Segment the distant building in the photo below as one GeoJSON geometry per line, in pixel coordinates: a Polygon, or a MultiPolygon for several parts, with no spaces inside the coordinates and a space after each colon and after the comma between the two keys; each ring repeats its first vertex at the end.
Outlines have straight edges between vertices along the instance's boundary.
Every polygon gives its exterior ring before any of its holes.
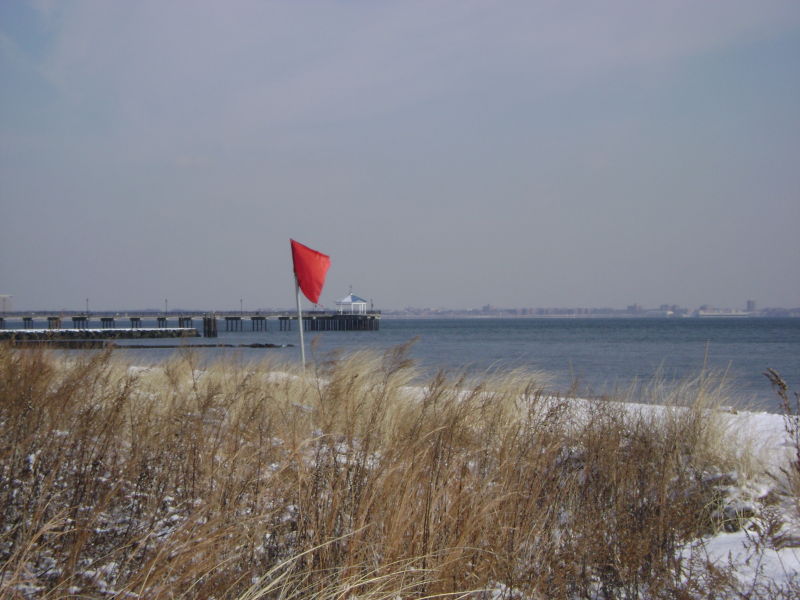
{"type": "Polygon", "coordinates": [[[356,295],[351,292],[348,296],[336,302],[337,309],[339,314],[367,314],[367,307],[368,301],[356,295]]]}
{"type": "Polygon", "coordinates": [[[756,311],[756,302],[753,300],[747,300],[746,303],[746,312],[752,313],[756,311]]]}

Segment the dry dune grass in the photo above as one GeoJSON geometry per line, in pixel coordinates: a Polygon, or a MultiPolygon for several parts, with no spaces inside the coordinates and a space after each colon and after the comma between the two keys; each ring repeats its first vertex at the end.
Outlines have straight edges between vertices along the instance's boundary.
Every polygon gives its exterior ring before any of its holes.
{"type": "Polygon", "coordinates": [[[4,597],[275,598],[519,597],[542,598],[603,597],[723,597],[725,586],[698,586],[708,572],[690,576],[675,551],[683,542],[719,526],[712,517],[721,497],[705,475],[725,471],[736,459],[720,442],[720,427],[708,405],[719,400],[705,383],[671,391],[666,403],[690,408],[637,414],[614,402],[593,402],[576,411],[573,400],[548,396],[537,377],[515,373],[472,380],[440,373],[420,387],[409,387],[417,375],[402,346],[383,355],[358,353],[322,362],[306,377],[288,365],[219,363],[201,370],[196,355],[184,352],[162,367],[142,372],[116,362],[110,353],[84,353],[68,360],[40,350],[22,351],[0,345],[0,591],[4,597]]]}

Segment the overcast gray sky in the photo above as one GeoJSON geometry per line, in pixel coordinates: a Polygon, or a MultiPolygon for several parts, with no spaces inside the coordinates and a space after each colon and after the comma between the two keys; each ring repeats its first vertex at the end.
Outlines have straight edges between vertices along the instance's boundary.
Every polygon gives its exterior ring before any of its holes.
{"type": "Polygon", "coordinates": [[[800,2],[793,0],[562,2],[509,1],[163,2],[6,0],[0,3],[0,293],[12,294],[15,309],[82,309],[88,296],[94,309],[169,307],[219,309],[293,306],[289,237],[331,255],[333,261],[321,302],[329,305],[352,289],[384,309],[411,306],[624,306],[630,303],[735,306],[752,297],[761,306],[800,306],[800,2]]]}

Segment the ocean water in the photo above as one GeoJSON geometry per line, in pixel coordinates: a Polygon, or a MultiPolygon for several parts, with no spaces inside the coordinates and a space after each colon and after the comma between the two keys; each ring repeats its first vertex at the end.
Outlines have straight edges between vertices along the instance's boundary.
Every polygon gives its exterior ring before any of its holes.
{"type": "MultiPolygon", "coordinates": [[[[778,370],[794,390],[800,391],[800,319],[711,318],[702,319],[397,319],[383,318],[379,332],[305,332],[308,360],[325,360],[332,352],[371,349],[379,352],[413,340],[410,353],[424,377],[440,369],[473,373],[517,368],[544,371],[550,375],[554,389],[563,391],[576,383],[578,392],[585,396],[608,394],[637,382],[647,382],[657,375],[667,381],[677,381],[695,376],[705,369],[724,374],[737,403],[768,410],[778,410],[777,398],[763,373],[768,367],[778,370]]],[[[251,332],[246,321],[244,332],[221,332],[217,339],[194,338],[186,341],[187,345],[214,342],[224,344],[268,343],[295,346],[269,349],[233,348],[206,348],[199,350],[208,359],[232,356],[245,361],[256,361],[268,356],[284,361],[300,361],[297,326],[290,332],[277,331],[277,322],[272,322],[268,332],[251,332]]],[[[173,355],[174,349],[124,350],[135,363],[154,363],[173,355]]],[[[177,340],[142,340],[141,344],[174,344],[177,340]]],[[[124,340],[120,344],[136,345],[136,341],[124,340]]],[[[143,321],[142,326],[155,326],[143,321]]]]}

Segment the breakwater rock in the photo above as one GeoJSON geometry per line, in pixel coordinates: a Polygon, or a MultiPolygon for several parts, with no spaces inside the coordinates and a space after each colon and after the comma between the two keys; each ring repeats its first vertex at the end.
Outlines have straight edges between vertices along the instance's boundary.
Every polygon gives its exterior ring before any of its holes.
{"type": "Polygon", "coordinates": [[[199,337],[198,329],[192,328],[143,328],[121,329],[26,329],[0,330],[0,340],[6,339],[21,340],[92,340],[115,339],[141,339],[199,337]]]}

